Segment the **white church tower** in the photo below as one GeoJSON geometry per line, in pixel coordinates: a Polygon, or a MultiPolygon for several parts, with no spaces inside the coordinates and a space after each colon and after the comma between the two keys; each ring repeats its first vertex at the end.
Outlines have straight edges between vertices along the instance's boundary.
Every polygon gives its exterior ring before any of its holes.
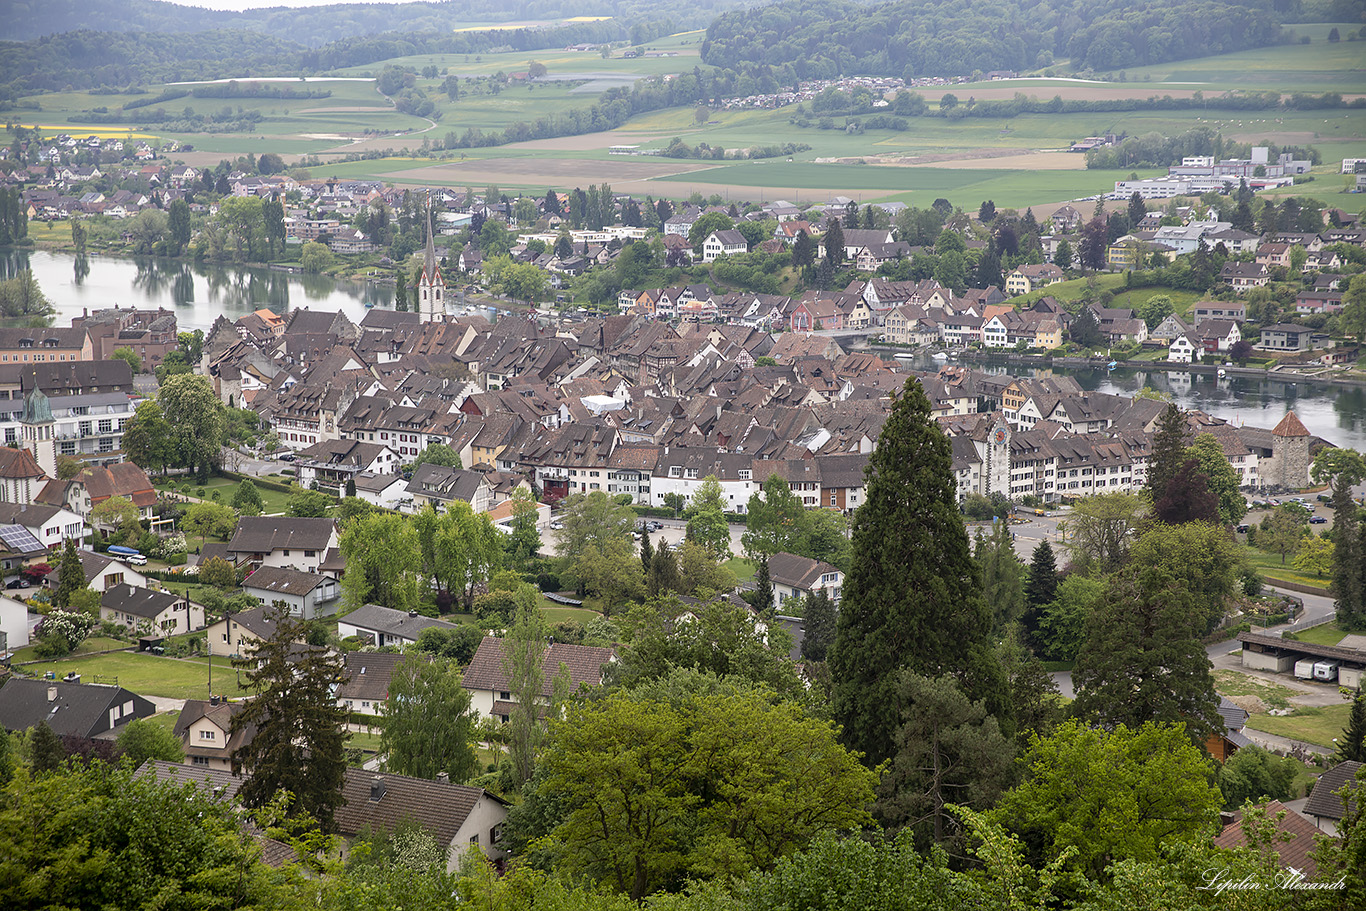
{"type": "Polygon", "coordinates": [[[431,208],[431,201],[429,195],[427,207],[427,241],[423,268],[418,284],[418,310],[421,322],[434,322],[443,321],[446,315],[445,295],[446,286],[440,271],[435,252],[431,208]]]}
{"type": "Polygon", "coordinates": [[[48,397],[36,385],[25,395],[23,412],[21,418],[23,446],[31,452],[39,467],[51,477],[57,478],[55,434],[55,422],[48,397]]]}

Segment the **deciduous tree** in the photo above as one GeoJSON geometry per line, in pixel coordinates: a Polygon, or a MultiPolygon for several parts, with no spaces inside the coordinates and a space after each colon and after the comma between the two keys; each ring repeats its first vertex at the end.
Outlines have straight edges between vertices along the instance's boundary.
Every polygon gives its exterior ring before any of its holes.
{"type": "Polygon", "coordinates": [[[116,745],[122,756],[130,760],[135,768],[150,759],[162,760],[170,762],[181,762],[184,758],[184,750],[181,742],[168,728],[149,719],[136,719],[126,725],[116,740],[116,745]]]}
{"type": "Polygon", "coordinates": [[[1031,842],[1042,844],[1046,860],[1061,858],[1069,850],[1073,852],[1067,863],[1093,876],[1100,876],[1110,864],[1118,860],[1157,861],[1163,849],[1180,842],[1195,844],[1208,837],[1222,803],[1218,789],[1211,785],[1212,762],[1190,741],[1180,724],[1146,724],[1133,728],[1122,725],[1112,729],[1091,728],[1074,721],[1063,724],[1050,737],[1034,739],[1026,756],[1028,779],[1007,793],[989,817],[1005,824],[1031,842]]]}
{"type": "Polygon", "coordinates": [[[558,869],[590,876],[637,901],[657,890],[679,886],[686,875],[709,877],[768,868],[821,834],[864,825],[875,776],[839,744],[831,723],[806,716],[800,707],[726,682],[680,673],[667,681],[571,706],[564,721],[554,724],[537,793],[566,809],[554,830],[558,869]]]}
{"type": "Polygon", "coordinates": [[[462,783],[477,774],[481,767],[475,749],[478,713],[472,710],[470,692],[463,687],[460,669],[448,659],[409,655],[394,670],[382,711],[384,722],[381,735],[381,750],[386,755],[389,769],[395,773],[434,780],[440,772],[445,772],[452,783],[462,783]]]}
{"type": "Polygon", "coordinates": [[[1112,572],[1126,562],[1130,548],[1147,511],[1142,499],[1134,494],[1116,492],[1085,497],[1075,503],[1066,522],[1061,524],[1072,565],[1083,571],[1112,572]]]}
{"type": "Polygon", "coordinates": [[[207,480],[210,469],[219,459],[226,422],[222,405],[213,390],[208,377],[190,374],[182,374],[168,378],[157,394],[173,444],[176,464],[187,467],[202,483],[207,480]]]}

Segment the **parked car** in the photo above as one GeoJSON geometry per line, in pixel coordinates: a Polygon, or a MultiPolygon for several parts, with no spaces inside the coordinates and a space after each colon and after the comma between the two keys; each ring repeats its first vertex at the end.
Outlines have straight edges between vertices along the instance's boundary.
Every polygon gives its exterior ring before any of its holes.
{"type": "Polygon", "coordinates": [[[290,452],[286,452],[278,457],[280,461],[289,462],[295,461],[296,457],[295,453],[290,452]]]}
{"type": "Polygon", "coordinates": [[[1326,524],[1328,520],[1326,517],[1318,515],[1310,516],[1309,523],[1315,525],[1322,524],[1326,524]]]}
{"type": "Polygon", "coordinates": [[[551,522],[549,526],[551,530],[562,530],[564,526],[562,522],[557,520],[551,522]]]}
{"type": "Polygon", "coordinates": [[[1244,534],[1248,533],[1250,526],[1247,524],[1243,524],[1238,526],[1237,527],[1237,532],[1244,534]]]}
{"type": "Polygon", "coordinates": [[[6,584],[6,588],[10,590],[19,589],[27,589],[31,587],[30,582],[26,579],[21,577],[12,580],[6,584]]]}
{"type": "Polygon", "coordinates": [[[652,520],[646,523],[647,530],[652,532],[661,530],[664,527],[661,522],[652,520]]]}

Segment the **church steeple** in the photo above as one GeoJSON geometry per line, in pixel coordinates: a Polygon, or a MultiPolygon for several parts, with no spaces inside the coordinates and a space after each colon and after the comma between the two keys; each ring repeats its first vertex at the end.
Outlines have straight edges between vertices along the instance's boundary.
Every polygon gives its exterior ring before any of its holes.
{"type": "Polygon", "coordinates": [[[445,318],[445,306],[444,297],[445,283],[440,271],[435,251],[431,201],[430,193],[427,198],[427,239],[423,267],[418,286],[418,310],[421,322],[434,322],[445,318]]]}
{"type": "Polygon", "coordinates": [[[55,423],[49,399],[41,390],[35,381],[33,388],[25,395],[21,422],[24,448],[30,451],[41,469],[52,477],[57,477],[56,462],[55,423]]]}

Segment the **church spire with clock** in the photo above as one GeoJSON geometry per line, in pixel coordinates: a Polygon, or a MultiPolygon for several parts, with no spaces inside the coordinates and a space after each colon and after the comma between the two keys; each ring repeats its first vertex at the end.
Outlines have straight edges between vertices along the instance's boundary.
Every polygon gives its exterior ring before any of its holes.
{"type": "Polygon", "coordinates": [[[423,267],[418,283],[418,310],[421,322],[435,322],[444,320],[446,313],[445,299],[446,285],[439,268],[434,245],[434,236],[430,194],[427,200],[427,240],[423,267]]]}

